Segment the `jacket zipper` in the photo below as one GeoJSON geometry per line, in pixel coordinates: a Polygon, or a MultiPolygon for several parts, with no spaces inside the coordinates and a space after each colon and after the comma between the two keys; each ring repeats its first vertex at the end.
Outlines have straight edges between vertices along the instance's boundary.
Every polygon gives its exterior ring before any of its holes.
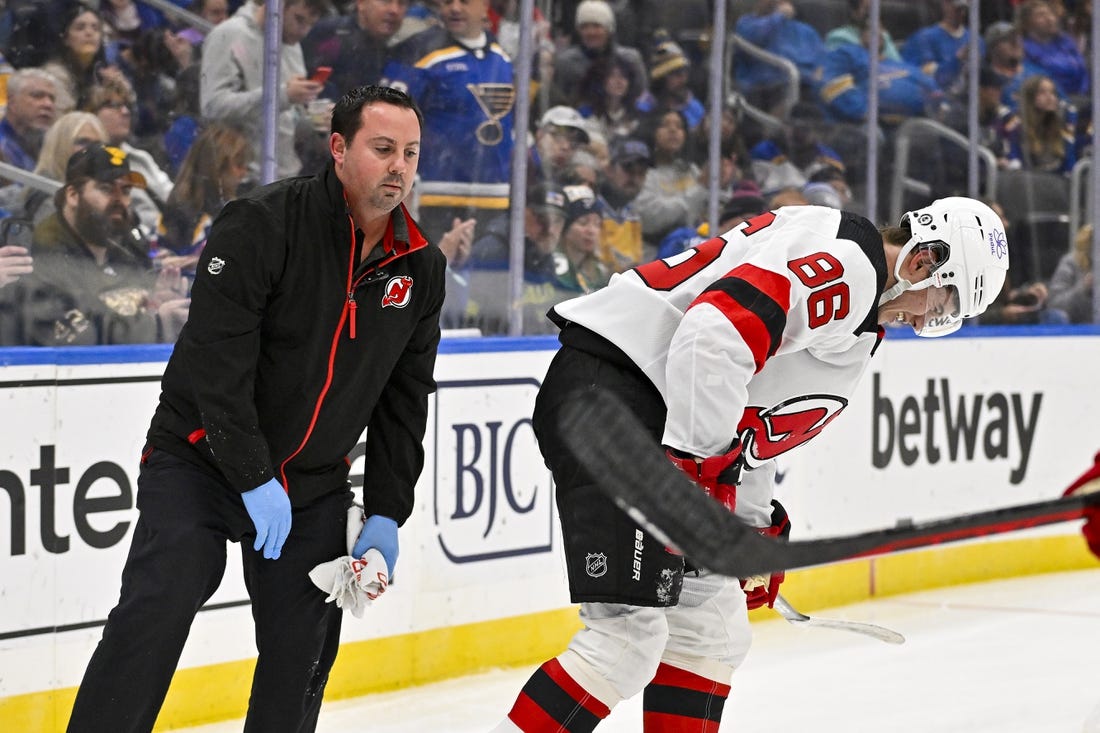
{"type": "Polygon", "coordinates": [[[350,318],[349,330],[351,339],[355,339],[355,318],[357,306],[354,297],[355,284],[353,280],[355,265],[355,246],[354,223],[349,214],[348,219],[351,235],[351,241],[347,280],[348,300],[333,335],[328,360],[326,378],[315,403],[309,425],[299,445],[280,465],[279,471],[284,488],[289,495],[290,488],[286,473],[286,467],[304,448],[311,436],[316,424],[322,404],[333,382],[335,357],[344,320],[350,318]]]}
{"type": "Polygon", "coordinates": [[[354,292],[352,289],[348,294],[349,324],[349,331],[350,339],[353,340],[356,338],[356,323],[357,303],[354,297],[354,292]]]}

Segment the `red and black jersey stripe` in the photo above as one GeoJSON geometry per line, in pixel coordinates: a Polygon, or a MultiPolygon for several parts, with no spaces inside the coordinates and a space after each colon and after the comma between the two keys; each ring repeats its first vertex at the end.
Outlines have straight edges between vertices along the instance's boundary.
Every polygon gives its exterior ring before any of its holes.
{"type": "Polygon", "coordinates": [[[781,343],[787,320],[787,313],[790,307],[790,281],[783,276],[750,264],[745,264],[738,267],[712,284],[698,296],[691,306],[707,303],[717,308],[732,324],[753,353],[756,372],[760,371],[767,359],[776,353],[781,343]]]}

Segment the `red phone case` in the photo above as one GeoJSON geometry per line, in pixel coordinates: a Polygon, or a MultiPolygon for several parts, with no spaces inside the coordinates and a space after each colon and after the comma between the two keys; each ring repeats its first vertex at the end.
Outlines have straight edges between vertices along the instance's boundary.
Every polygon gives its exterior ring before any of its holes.
{"type": "Polygon", "coordinates": [[[322,66],[317,68],[316,68],[310,78],[311,81],[321,83],[325,83],[329,77],[332,71],[331,67],[322,66]]]}

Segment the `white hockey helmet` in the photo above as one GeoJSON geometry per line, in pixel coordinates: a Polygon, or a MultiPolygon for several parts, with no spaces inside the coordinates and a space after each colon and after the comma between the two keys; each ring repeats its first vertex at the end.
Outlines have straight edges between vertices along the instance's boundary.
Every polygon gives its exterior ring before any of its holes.
{"type": "Polygon", "coordinates": [[[952,290],[951,299],[955,307],[927,317],[919,335],[929,337],[941,336],[958,330],[964,319],[980,315],[998,295],[1005,281],[1009,264],[1008,248],[1004,225],[999,216],[985,203],[965,197],[947,197],[935,201],[926,207],[905,213],[898,224],[912,233],[896,260],[894,275],[899,282],[881,296],[879,303],[883,305],[909,289],[947,288],[952,290]],[[900,271],[905,260],[916,249],[931,254],[932,271],[928,278],[912,284],[901,277],[900,271]]]}

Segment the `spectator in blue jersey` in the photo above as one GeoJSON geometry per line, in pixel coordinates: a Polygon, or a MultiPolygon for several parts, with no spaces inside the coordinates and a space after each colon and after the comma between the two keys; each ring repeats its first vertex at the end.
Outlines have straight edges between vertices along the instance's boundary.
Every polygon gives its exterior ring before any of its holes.
{"type": "MultiPolygon", "coordinates": [[[[815,98],[819,81],[817,74],[825,49],[823,40],[814,27],[795,18],[796,9],[790,0],[757,0],[753,11],[739,16],[735,32],[750,43],[790,61],[798,68],[800,96],[805,99],[815,98]]],[[[787,75],[777,66],[757,59],[740,51],[734,58],[735,75],[738,86],[752,104],[767,110],[774,108],[773,101],[781,99],[780,91],[788,84],[787,75]]]]}
{"type": "MultiPolygon", "coordinates": [[[[834,28],[828,31],[825,36],[826,51],[831,51],[845,44],[862,45],[861,36],[862,30],[867,23],[869,16],[870,0],[848,0],[849,23],[834,28]]],[[[897,61],[901,61],[901,55],[894,41],[888,28],[882,27],[881,47],[883,58],[897,61]]]]}
{"type": "Polygon", "coordinates": [[[825,126],[824,115],[819,106],[810,102],[799,102],[790,111],[790,122],[781,135],[763,140],[752,147],[749,152],[752,162],[752,174],[766,196],[790,186],[800,188],[808,183],[813,175],[824,169],[834,169],[844,174],[845,165],[839,153],[822,141],[821,133],[825,126]]]}
{"type": "Polygon", "coordinates": [[[1087,96],[1090,90],[1089,68],[1072,37],[1062,29],[1059,19],[1050,3],[1045,0],[1028,0],[1018,6],[1016,22],[1023,38],[1023,45],[1026,62],[1038,67],[1054,81],[1060,94],[1069,98],[1087,96]]]}
{"type": "MultiPolygon", "coordinates": [[[[823,62],[821,97],[828,113],[836,120],[847,122],[863,122],[867,116],[870,57],[868,50],[869,28],[864,28],[861,45],[844,44],[827,53],[823,62]]],[[[878,79],[879,105],[879,122],[885,125],[896,125],[908,118],[921,116],[942,98],[943,94],[936,82],[918,68],[904,61],[895,61],[884,57],[879,60],[878,79]]]]}
{"type": "Polygon", "coordinates": [[[1026,79],[1021,88],[1020,106],[1014,118],[1006,122],[1002,130],[1010,168],[1068,174],[1076,164],[1078,143],[1075,134],[1077,115],[1075,108],[1059,99],[1053,80],[1045,75],[1034,75],[1026,79]]]}
{"type": "Polygon", "coordinates": [[[689,85],[691,67],[691,63],[680,46],[669,38],[666,32],[658,32],[655,36],[655,48],[650,59],[649,80],[649,87],[639,100],[637,106],[640,111],[646,114],[674,111],[680,112],[686,121],[689,130],[696,130],[707,112],[701,101],[695,97],[689,85]]]}
{"type": "Polygon", "coordinates": [[[636,79],[642,89],[647,85],[645,63],[638,49],[618,44],[615,37],[616,23],[611,6],[603,0],[583,0],[577,5],[574,24],[578,42],[555,54],[552,86],[550,94],[550,103],[556,105],[580,106],[583,89],[582,82],[591,67],[597,63],[606,64],[612,60],[618,60],[629,67],[628,75],[636,79]]]}
{"type": "Polygon", "coordinates": [[[17,70],[7,80],[7,105],[0,126],[0,161],[30,171],[35,167],[45,133],[57,118],[57,83],[54,77],[42,69],[33,67],[17,70]]]}
{"type": "Polygon", "coordinates": [[[611,148],[609,164],[598,185],[597,194],[601,216],[600,259],[614,271],[622,271],[643,262],[644,256],[641,215],[636,202],[645,182],[647,174],[652,164],[651,153],[646,143],[638,139],[627,138],[616,141],[611,148]]]}
{"type": "Polygon", "coordinates": [[[421,222],[429,235],[437,238],[457,216],[465,218],[506,208],[512,151],[515,89],[512,61],[485,26],[489,0],[439,0],[441,25],[423,31],[398,44],[384,72],[384,84],[409,92],[424,112],[425,124],[422,131],[421,196],[421,222]]]}
{"type": "Polygon", "coordinates": [[[924,73],[933,78],[942,89],[948,90],[959,80],[967,59],[969,39],[968,18],[969,0],[940,0],[941,18],[939,22],[918,29],[904,43],[901,50],[903,60],[921,69],[924,73]]]}
{"type": "Polygon", "coordinates": [[[356,0],[349,14],[321,19],[301,43],[307,67],[311,71],[323,66],[331,68],[331,73],[321,94],[326,98],[337,99],[347,90],[366,84],[377,84],[382,77],[385,66],[390,57],[390,45],[405,17],[409,4],[408,0],[356,0]]]}

